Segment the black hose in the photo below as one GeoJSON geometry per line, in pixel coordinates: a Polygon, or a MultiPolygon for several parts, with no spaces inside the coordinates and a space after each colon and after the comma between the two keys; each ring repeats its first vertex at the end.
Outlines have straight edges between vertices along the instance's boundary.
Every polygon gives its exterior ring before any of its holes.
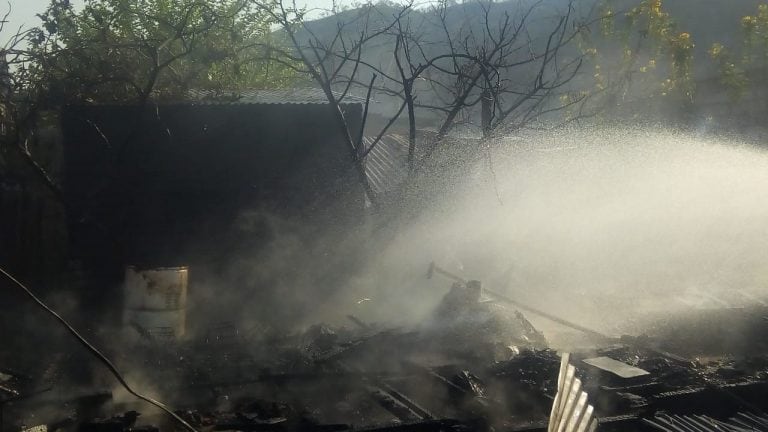
{"type": "Polygon", "coordinates": [[[142,400],[160,409],[168,414],[185,428],[191,432],[198,432],[195,428],[161,402],[137,392],[128,384],[122,375],[108,358],[89,342],[63,318],[56,312],[49,307],[33,293],[23,284],[0,266],[0,273],[24,291],[31,299],[63,325],[82,345],[102,362],[118,381],[129,393],[142,400]]]}

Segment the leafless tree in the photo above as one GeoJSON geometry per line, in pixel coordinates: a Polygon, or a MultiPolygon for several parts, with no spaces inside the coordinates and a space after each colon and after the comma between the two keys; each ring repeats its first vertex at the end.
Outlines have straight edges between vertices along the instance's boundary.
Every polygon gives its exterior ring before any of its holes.
{"type": "Polygon", "coordinates": [[[338,127],[342,128],[362,182],[372,197],[364,169],[364,159],[403,112],[407,112],[408,132],[408,162],[412,176],[418,174],[435,151],[441,147],[452,130],[464,121],[474,119],[480,111],[482,133],[487,141],[496,136],[524,127],[553,114],[575,110],[560,121],[570,121],[584,115],[588,92],[575,92],[570,85],[580,72],[584,60],[582,52],[573,43],[589,24],[576,16],[573,0],[554,15],[536,12],[544,11],[544,0],[536,0],[513,12],[502,10],[493,2],[478,0],[481,25],[451,22],[462,12],[444,1],[427,9],[416,10],[411,3],[399,6],[370,4],[342,16],[332,34],[319,34],[302,10],[278,0],[278,13],[274,17],[286,34],[292,49],[272,52],[276,57],[300,63],[301,67],[324,92],[336,115],[338,127]],[[366,94],[366,114],[371,95],[398,99],[400,104],[368,147],[363,149],[362,135],[354,137],[340,107],[350,90],[366,94]],[[435,137],[429,145],[417,150],[417,131],[423,111],[438,114],[440,120],[435,137]],[[371,58],[370,52],[384,53],[391,61],[371,58]]]}
{"type": "MultiPolygon", "coordinates": [[[[379,39],[387,35],[410,10],[410,5],[405,5],[382,27],[376,27],[377,18],[385,16],[372,5],[365,6],[359,14],[349,21],[339,22],[334,35],[328,39],[322,38],[313,32],[305,19],[305,11],[298,8],[295,1],[289,5],[286,1],[278,0],[277,7],[256,3],[272,16],[286,34],[291,50],[268,48],[269,59],[293,66],[297,71],[305,73],[322,89],[333,111],[337,126],[341,131],[349,151],[350,158],[355,167],[357,175],[369,199],[374,206],[378,205],[365,171],[364,159],[370,150],[364,148],[363,133],[372,91],[378,74],[373,73],[370,82],[366,85],[367,91],[362,124],[357,134],[351,129],[342,107],[351,89],[358,84],[365,62],[363,58],[364,52],[370,44],[379,43],[379,39]],[[300,40],[302,32],[311,35],[306,43],[300,40]],[[350,28],[356,29],[350,32],[353,36],[347,34],[350,28]],[[348,76],[346,70],[351,70],[348,76]]],[[[378,141],[400,114],[401,109],[379,136],[378,141]]]]}

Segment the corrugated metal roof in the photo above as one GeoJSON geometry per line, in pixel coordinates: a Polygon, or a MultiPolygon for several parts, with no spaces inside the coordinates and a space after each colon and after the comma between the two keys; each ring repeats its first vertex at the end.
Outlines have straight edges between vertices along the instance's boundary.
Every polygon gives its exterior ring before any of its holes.
{"type": "MultiPolygon", "coordinates": [[[[408,140],[405,136],[390,134],[383,137],[370,152],[366,157],[365,164],[367,177],[374,193],[378,194],[392,190],[406,179],[408,172],[407,168],[408,140]]],[[[374,142],[375,137],[364,137],[364,143],[366,149],[374,142]]]]}
{"type": "MultiPolygon", "coordinates": [[[[313,88],[289,88],[287,89],[247,89],[239,91],[220,91],[195,89],[188,92],[191,102],[206,104],[328,104],[326,94],[321,89],[313,88]]],[[[353,103],[365,103],[364,99],[353,95],[347,94],[340,103],[346,104],[353,103]]],[[[337,99],[342,96],[340,92],[333,92],[337,99]]]]}
{"type": "Polygon", "coordinates": [[[768,418],[763,414],[738,413],[737,415],[726,421],[720,421],[704,415],[676,415],[658,414],[652,419],[644,419],[644,422],[658,430],[673,432],[693,432],[754,431],[768,431],[768,418]]]}

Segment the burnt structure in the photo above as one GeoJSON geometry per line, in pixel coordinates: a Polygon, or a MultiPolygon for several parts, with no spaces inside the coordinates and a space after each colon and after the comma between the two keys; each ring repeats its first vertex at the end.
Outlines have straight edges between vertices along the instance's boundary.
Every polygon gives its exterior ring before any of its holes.
{"type": "MultiPolygon", "coordinates": [[[[143,382],[153,387],[182,417],[200,431],[467,431],[545,431],[558,385],[559,354],[537,343],[520,343],[502,357],[484,348],[490,344],[508,344],[526,334],[531,341],[532,332],[518,327],[478,329],[478,321],[461,316],[488,302],[471,286],[454,285],[434,311],[434,319],[447,320],[446,309],[458,312],[451,325],[431,326],[429,322],[410,328],[387,328],[352,317],[348,328],[318,324],[296,334],[275,334],[265,329],[247,331],[232,323],[219,323],[197,338],[176,342],[146,340],[123,351],[117,358],[122,369],[142,371],[143,382]]],[[[693,341],[676,345],[672,354],[665,335],[596,339],[593,346],[573,353],[569,358],[599,421],[598,432],[695,431],[768,431],[768,352],[763,347],[743,355],[724,354],[693,341]]],[[[78,392],[63,374],[51,373],[32,379],[0,369],[0,409],[6,408],[6,430],[18,430],[18,425],[42,425],[48,432],[166,430],[181,430],[166,417],[148,412],[141,416],[136,413],[148,407],[95,388],[78,392]]],[[[728,313],[745,328],[764,335],[766,331],[765,313],[755,320],[732,308],[728,313]]],[[[493,307],[493,316],[514,316],[523,323],[519,312],[493,307]]],[[[52,355],[50,370],[61,369],[61,361],[52,355]]]]}
{"type": "MultiPolygon", "coordinates": [[[[294,92],[261,92],[250,97],[227,102],[205,100],[140,108],[128,106],[69,106],[62,113],[64,157],[64,183],[74,255],[82,257],[87,263],[103,268],[116,264],[186,265],[226,259],[227,251],[237,249],[229,230],[238,214],[245,210],[257,210],[329,229],[360,219],[364,209],[364,190],[356,174],[352,155],[328,105],[313,92],[294,92]]],[[[342,107],[352,131],[361,123],[361,105],[353,102],[342,107]]]]}

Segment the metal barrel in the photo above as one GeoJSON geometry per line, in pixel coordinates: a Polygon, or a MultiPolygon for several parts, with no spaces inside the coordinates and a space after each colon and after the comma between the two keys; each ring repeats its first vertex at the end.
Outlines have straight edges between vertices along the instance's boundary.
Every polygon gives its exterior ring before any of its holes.
{"type": "Polygon", "coordinates": [[[139,331],[144,335],[152,338],[167,339],[176,339],[182,337],[185,333],[188,278],[188,267],[171,267],[142,269],[132,266],[128,266],[125,273],[124,292],[124,303],[123,324],[139,331]]]}

